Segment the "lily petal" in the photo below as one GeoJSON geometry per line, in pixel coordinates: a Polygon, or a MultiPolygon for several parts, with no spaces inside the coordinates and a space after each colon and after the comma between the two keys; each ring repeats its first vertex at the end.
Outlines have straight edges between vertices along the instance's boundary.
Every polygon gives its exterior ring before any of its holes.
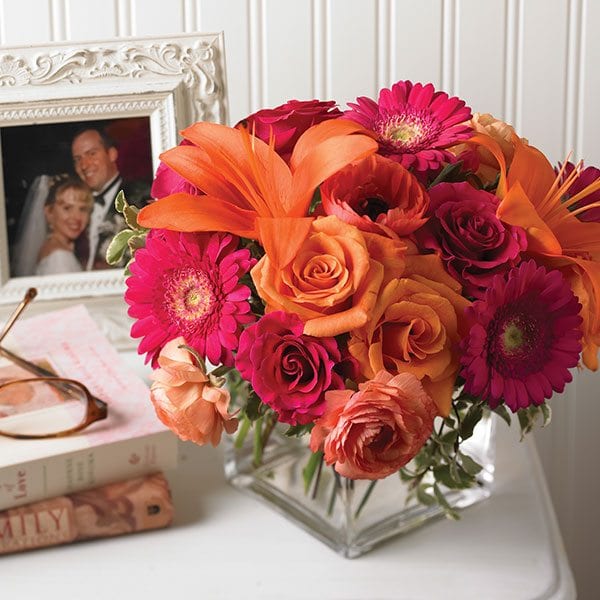
{"type": "Polygon", "coordinates": [[[255,221],[256,215],[255,211],[244,210],[233,204],[211,196],[198,196],[182,193],[177,193],[149,204],[142,209],[138,215],[138,223],[144,227],[151,228],[159,228],[185,232],[216,231],[232,233],[239,236],[254,239],[258,238],[255,221]]]}

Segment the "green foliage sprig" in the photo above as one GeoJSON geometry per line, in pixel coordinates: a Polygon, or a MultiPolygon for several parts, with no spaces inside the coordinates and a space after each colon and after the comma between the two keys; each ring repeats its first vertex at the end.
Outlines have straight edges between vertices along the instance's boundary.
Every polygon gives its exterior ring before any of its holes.
{"type": "Polygon", "coordinates": [[[118,213],[123,215],[127,228],[117,233],[111,241],[107,249],[106,256],[107,263],[114,266],[119,265],[125,257],[129,257],[125,268],[126,275],[129,273],[129,266],[137,249],[144,247],[146,238],[149,231],[150,230],[139,225],[137,220],[140,209],[127,203],[124,193],[121,189],[115,199],[115,207],[118,213]]]}

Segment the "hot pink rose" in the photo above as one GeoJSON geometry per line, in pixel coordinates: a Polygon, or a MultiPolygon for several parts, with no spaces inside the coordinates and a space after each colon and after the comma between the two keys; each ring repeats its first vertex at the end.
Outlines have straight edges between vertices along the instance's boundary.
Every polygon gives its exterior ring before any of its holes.
{"type": "Polygon", "coordinates": [[[317,420],[311,433],[310,446],[313,452],[323,450],[326,463],[333,466],[340,475],[353,479],[382,479],[399,470],[415,456],[431,434],[437,406],[426,393],[416,375],[404,373],[394,376],[386,371],[380,371],[375,378],[360,385],[358,393],[351,390],[331,391],[326,392],[326,410],[322,417],[317,420]]]}
{"type": "Polygon", "coordinates": [[[342,113],[335,105],[335,101],[327,101],[309,100],[305,101],[291,100],[273,109],[263,109],[251,115],[239,123],[237,127],[244,126],[257,137],[268,143],[272,134],[275,142],[275,150],[284,160],[288,161],[298,138],[310,127],[323,121],[339,117],[342,113]]]}
{"type": "Polygon", "coordinates": [[[210,442],[214,447],[219,443],[223,430],[232,433],[237,429],[238,422],[236,418],[228,414],[230,395],[226,389],[216,386],[214,381],[198,367],[192,354],[181,346],[185,344],[184,337],[179,337],[167,343],[162,350],[158,359],[159,368],[152,373],[151,399],[160,420],[183,440],[190,440],[200,445],[210,442]]]}
{"type": "MultiPolygon", "coordinates": [[[[151,188],[151,197],[157,199],[163,198],[172,194],[181,192],[199,196],[202,192],[172,169],[162,162],[161,162],[156,172],[156,175],[151,188]]],[[[179,145],[192,145],[192,143],[184,139],[179,145]]]]}
{"type": "Polygon", "coordinates": [[[499,201],[497,197],[485,191],[476,189],[467,183],[442,183],[429,190],[430,201],[429,220],[425,227],[417,232],[417,237],[421,246],[434,250],[440,255],[449,273],[463,285],[465,295],[481,299],[495,275],[505,272],[520,262],[520,255],[527,247],[525,231],[521,227],[505,224],[497,218],[496,211],[499,201]]]}
{"type": "Polygon", "coordinates": [[[297,315],[276,311],[263,316],[257,323],[247,328],[241,335],[236,360],[236,367],[244,378],[249,381],[261,400],[278,413],[280,421],[293,425],[309,423],[324,413],[324,392],[330,388],[343,388],[343,379],[334,369],[342,359],[335,338],[316,338],[303,334],[303,323],[297,315]]]}

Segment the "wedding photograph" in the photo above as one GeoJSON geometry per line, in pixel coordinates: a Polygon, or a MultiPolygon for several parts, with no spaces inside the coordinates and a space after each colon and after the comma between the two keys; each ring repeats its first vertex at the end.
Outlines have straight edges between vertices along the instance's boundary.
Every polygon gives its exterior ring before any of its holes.
{"type": "Polygon", "coordinates": [[[0,128],[4,199],[10,267],[10,277],[37,276],[114,268],[105,261],[106,250],[112,237],[125,226],[122,216],[115,210],[114,201],[119,191],[124,190],[128,203],[141,208],[149,201],[152,173],[149,117],[131,117],[118,119],[25,125],[0,128]]]}

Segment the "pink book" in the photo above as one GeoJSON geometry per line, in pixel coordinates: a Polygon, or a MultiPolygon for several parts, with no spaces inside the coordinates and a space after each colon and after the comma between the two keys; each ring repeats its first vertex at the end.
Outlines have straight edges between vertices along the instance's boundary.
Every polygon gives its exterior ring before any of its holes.
{"type": "MultiPolygon", "coordinates": [[[[63,438],[36,440],[18,440],[0,436],[0,510],[78,491],[175,467],[177,459],[177,439],[157,418],[149,398],[149,390],[142,380],[122,363],[118,354],[100,331],[83,305],[30,317],[16,324],[4,343],[6,348],[63,376],[82,381],[92,393],[109,403],[108,419],[93,424],[83,432],[63,438]]],[[[0,356],[0,380],[14,378],[16,366],[0,356]]]]}

